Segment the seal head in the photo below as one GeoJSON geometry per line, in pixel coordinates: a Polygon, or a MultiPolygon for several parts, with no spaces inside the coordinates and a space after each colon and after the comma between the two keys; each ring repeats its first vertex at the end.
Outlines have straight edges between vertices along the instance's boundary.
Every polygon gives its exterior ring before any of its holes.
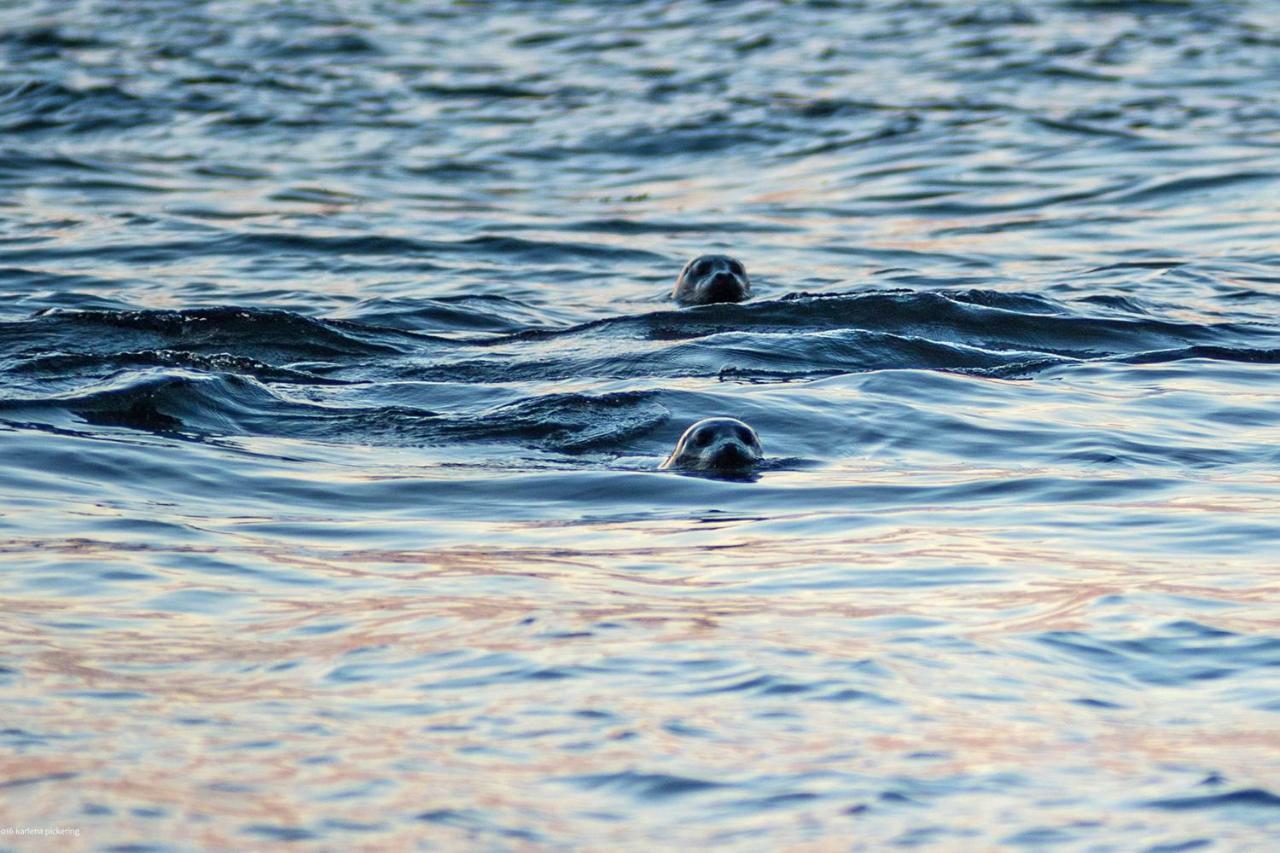
{"type": "Polygon", "coordinates": [[[667,460],[661,465],[661,469],[677,469],[725,472],[741,472],[753,468],[763,457],[762,445],[755,431],[747,424],[734,418],[717,417],[700,420],[688,428],[681,437],[667,460]]]}
{"type": "Polygon", "coordinates": [[[751,296],[750,282],[744,267],[740,261],[725,255],[701,255],[690,260],[683,268],[672,291],[672,297],[683,305],[698,305],[716,303],[741,302],[751,296]]]}

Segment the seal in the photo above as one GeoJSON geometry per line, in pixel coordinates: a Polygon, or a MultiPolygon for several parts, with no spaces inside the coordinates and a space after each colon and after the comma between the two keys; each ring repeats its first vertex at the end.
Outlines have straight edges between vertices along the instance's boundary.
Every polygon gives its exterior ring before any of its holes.
{"type": "Polygon", "coordinates": [[[751,296],[750,282],[744,267],[740,261],[726,255],[702,255],[691,259],[683,268],[670,295],[682,305],[699,305],[715,303],[740,302],[751,296]]]}
{"type": "Polygon", "coordinates": [[[762,444],[753,428],[741,421],[727,416],[702,419],[689,427],[680,438],[671,454],[661,465],[661,469],[678,469],[708,471],[742,471],[750,469],[763,458],[762,444]]]}

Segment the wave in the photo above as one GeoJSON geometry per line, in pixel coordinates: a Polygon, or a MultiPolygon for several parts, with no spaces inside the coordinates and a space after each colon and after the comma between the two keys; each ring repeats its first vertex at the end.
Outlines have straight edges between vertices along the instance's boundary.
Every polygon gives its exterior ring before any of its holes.
{"type": "Polygon", "coordinates": [[[54,408],[96,423],[205,434],[279,435],[333,441],[431,444],[441,442],[498,441],[572,453],[623,441],[661,424],[670,414],[651,390],[561,394],[555,383],[703,379],[741,383],[801,381],[881,370],[929,370],[1005,379],[1031,378],[1049,369],[1096,361],[1139,365],[1193,359],[1272,364],[1280,362],[1280,330],[1262,324],[1170,322],[1129,310],[1127,303],[1059,302],[1039,295],[981,290],[923,292],[902,290],[824,295],[799,294],[753,303],[651,312],[556,328],[541,326],[554,313],[514,299],[487,297],[362,303],[350,312],[356,319],[319,319],[289,311],[225,307],[176,311],[51,309],[21,321],[0,324],[0,358],[7,362],[8,409],[54,408]],[[423,383],[441,383],[452,388],[506,387],[520,382],[549,384],[524,399],[481,410],[474,394],[461,409],[423,383]],[[452,329],[447,338],[420,328],[452,329]],[[408,382],[402,395],[387,388],[408,382]]]}
{"type": "Polygon", "coordinates": [[[51,353],[86,352],[111,356],[125,352],[145,350],[174,350],[206,354],[227,352],[230,356],[269,360],[331,357],[395,353],[407,350],[407,344],[389,330],[337,320],[317,319],[286,310],[228,307],[177,310],[97,310],[49,309],[25,320],[0,324],[0,351],[20,352],[35,356],[51,353]]]}
{"type": "MultiPolygon", "coordinates": [[[[546,355],[556,352],[559,363],[587,375],[617,377],[747,375],[803,377],[882,369],[915,368],[1023,374],[1074,361],[1105,359],[1174,360],[1180,357],[1263,361],[1280,342],[1280,329],[1256,323],[1177,323],[1129,313],[1116,305],[1068,304],[1031,294],[968,290],[951,292],[898,291],[824,295],[796,294],[775,300],[610,318],[563,329],[536,329],[474,342],[475,347],[495,349],[505,355],[504,365],[516,377],[565,376],[546,355]]],[[[473,376],[482,376],[493,361],[466,357],[451,365],[473,376]]]]}
{"type": "Polygon", "coordinates": [[[284,252],[323,258],[355,256],[395,258],[399,270],[435,271],[440,267],[427,258],[461,256],[473,261],[484,260],[523,264],[617,263],[670,264],[664,256],[640,249],[581,242],[539,240],[489,234],[452,241],[437,241],[386,235],[315,234],[263,231],[242,233],[212,231],[195,238],[100,244],[82,242],[71,248],[39,244],[6,251],[6,260],[13,262],[43,262],[87,258],[133,263],[155,263],[209,256],[277,256],[284,252]]]}
{"type": "Polygon", "coordinates": [[[109,84],[79,88],[52,81],[27,80],[6,86],[0,93],[0,130],[12,134],[28,133],[55,129],[66,132],[79,133],[108,128],[126,128],[154,122],[167,117],[168,111],[160,111],[153,101],[137,97],[118,86],[109,84]]]}
{"type": "Polygon", "coordinates": [[[211,374],[179,369],[127,371],[95,386],[58,396],[0,399],[0,412],[27,417],[49,410],[71,414],[91,424],[195,435],[264,435],[332,441],[416,445],[469,442],[500,442],[570,454],[619,443],[649,430],[667,420],[670,412],[657,401],[657,392],[626,392],[597,395],[570,393],[544,395],[490,407],[479,412],[442,412],[407,405],[344,405],[287,395],[253,378],[234,373],[211,374]]]}
{"type": "Polygon", "coordinates": [[[1082,313],[1081,308],[1033,294],[980,290],[919,292],[906,290],[837,294],[792,294],[775,300],[734,305],[716,305],[680,311],[660,311],[634,317],[609,318],[565,330],[533,331],[517,336],[524,339],[616,330],[619,335],[666,339],[702,337],[732,329],[745,332],[775,332],[853,329],[874,331],[1002,351],[1033,351],[1077,358],[1118,355],[1181,345],[1223,343],[1240,339],[1280,339],[1280,329],[1243,323],[1204,324],[1163,321],[1116,311],[1082,313]]]}
{"type": "Polygon", "coordinates": [[[126,369],[152,367],[172,367],[212,373],[222,372],[251,377],[260,381],[297,384],[339,384],[339,380],[333,380],[313,373],[270,365],[253,358],[225,353],[203,354],[179,350],[144,350],[142,351],[113,353],[101,356],[93,356],[78,354],[55,354],[35,357],[20,363],[14,369],[15,373],[39,374],[47,379],[52,375],[83,376],[105,371],[112,372],[126,369]]]}

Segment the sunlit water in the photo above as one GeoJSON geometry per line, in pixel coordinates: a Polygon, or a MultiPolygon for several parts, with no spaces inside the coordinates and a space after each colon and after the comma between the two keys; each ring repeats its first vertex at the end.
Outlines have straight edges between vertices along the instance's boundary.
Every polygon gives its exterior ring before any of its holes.
{"type": "Polygon", "coordinates": [[[1280,5],[1268,2],[424,3],[78,2],[8,2],[0,13],[0,688],[0,826],[76,829],[59,840],[0,836],[0,846],[250,848],[297,839],[332,848],[742,846],[1142,849],[1264,849],[1280,826],[1280,5]],[[721,413],[754,424],[770,458],[755,481],[723,481],[655,470],[685,425],[721,413]],[[745,260],[758,295],[750,304],[678,310],[663,298],[683,260],[714,249],[745,260]]]}

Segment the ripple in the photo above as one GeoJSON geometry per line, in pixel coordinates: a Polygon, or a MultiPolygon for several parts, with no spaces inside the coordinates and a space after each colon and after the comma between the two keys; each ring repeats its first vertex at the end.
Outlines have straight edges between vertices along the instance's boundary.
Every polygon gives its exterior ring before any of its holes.
{"type": "Polygon", "coordinates": [[[1265,849],[1275,836],[1276,590],[1280,256],[1275,247],[1276,9],[1265,1],[667,4],[115,4],[35,1],[0,10],[0,245],[0,599],[0,713],[33,724],[1,731],[0,787],[41,823],[137,850],[192,836],[217,849],[302,842],[325,847],[821,847],[856,834],[866,845],[1187,849],[1219,842],[1265,849]],[[657,468],[687,425],[713,413],[747,419],[761,434],[767,459],[749,478],[680,476],[657,468]],[[678,309],[665,300],[682,262],[705,251],[741,257],[758,296],[745,304],[678,309]]]}

